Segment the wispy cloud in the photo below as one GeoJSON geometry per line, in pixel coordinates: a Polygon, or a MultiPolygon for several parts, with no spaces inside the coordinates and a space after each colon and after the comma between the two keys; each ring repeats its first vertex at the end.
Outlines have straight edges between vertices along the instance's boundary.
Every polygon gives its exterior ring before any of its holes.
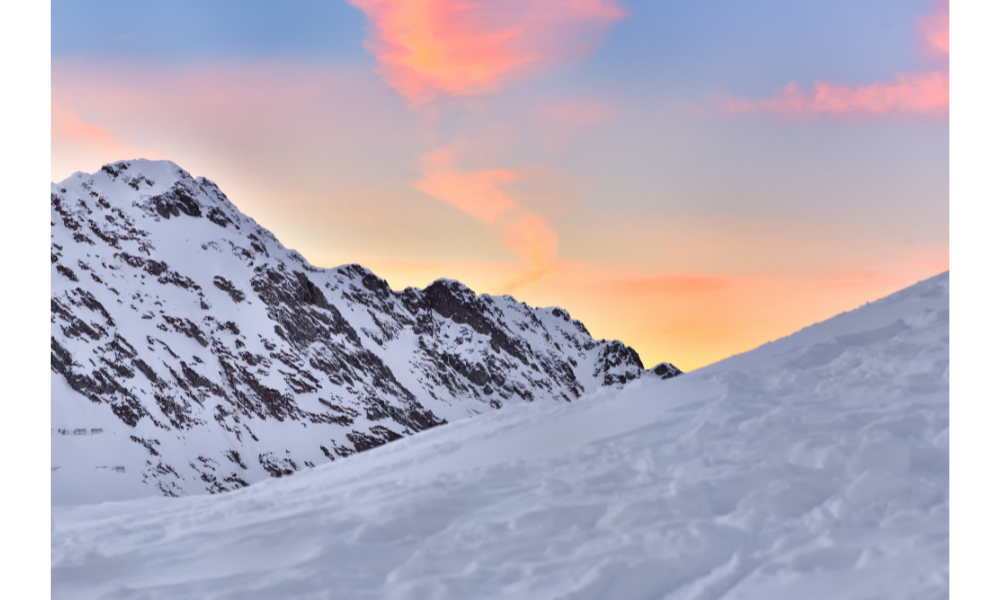
{"type": "Polygon", "coordinates": [[[822,82],[813,83],[811,92],[804,92],[796,81],[789,83],[772,97],[764,100],[734,99],[724,99],[725,110],[731,113],[765,112],[806,116],[826,114],[831,115],[866,114],[870,115],[903,114],[930,116],[946,116],[949,109],[949,73],[936,71],[927,73],[906,73],[896,75],[894,81],[858,86],[845,86],[822,82]]]}
{"type": "Polygon", "coordinates": [[[932,57],[948,57],[950,49],[950,23],[949,15],[950,11],[949,0],[938,0],[935,12],[922,18],[918,21],[917,28],[920,34],[924,53],[932,57]]]}
{"type": "MultiPolygon", "coordinates": [[[[369,28],[366,45],[377,61],[379,75],[415,108],[441,96],[470,96],[495,93],[511,81],[543,67],[580,60],[601,43],[610,25],[626,15],[615,0],[348,0],[367,15],[369,28]]],[[[515,280],[507,285],[508,290],[535,280],[552,270],[559,240],[544,216],[516,202],[507,186],[521,179],[521,173],[495,168],[468,168],[459,164],[459,152],[452,146],[431,151],[421,158],[423,177],[413,187],[497,229],[506,247],[524,260],[524,266],[515,280]]],[[[611,109],[599,103],[575,102],[541,108],[539,116],[562,129],[573,129],[614,118],[611,109]]]]}
{"type": "Polygon", "coordinates": [[[421,104],[441,94],[460,96],[495,92],[509,79],[537,67],[576,59],[587,54],[600,43],[610,25],[626,15],[614,0],[400,0],[348,0],[366,14],[371,25],[366,45],[378,61],[380,73],[397,91],[413,103],[421,104]]]}
{"type": "MultiPolygon", "coordinates": [[[[761,112],[800,116],[827,115],[885,115],[896,114],[935,117],[946,117],[949,111],[949,73],[945,69],[926,72],[898,73],[892,81],[852,86],[819,81],[813,84],[810,92],[804,91],[798,82],[790,82],[770,98],[759,100],[721,96],[715,98],[716,105],[726,112],[734,114],[761,112]]],[[[920,19],[917,25],[922,51],[926,57],[947,58],[949,50],[949,0],[939,0],[935,12],[920,19]]]]}
{"type": "Polygon", "coordinates": [[[464,170],[458,164],[458,152],[452,148],[442,148],[425,155],[422,160],[424,178],[414,183],[416,188],[488,224],[497,226],[502,233],[506,247],[526,261],[532,275],[527,280],[535,280],[549,270],[555,258],[558,244],[557,235],[549,226],[544,217],[518,204],[502,186],[518,178],[517,172],[504,170],[464,170]]]}
{"type": "MultiPolygon", "coordinates": [[[[54,101],[51,107],[51,135],[53,155],[53,163],[60,163],[60,175],[64,176],[84,165],[98,166],[104,163],[125,158],[159,158],[159,154],[152,150],[138,148],[129,144],[110,130],[81,118],[77,112],[54,101]],[[62,166],[64,162],[73,164],[75,168],[69,169],[62,166]]],[[[59,178],[54,171],[53,179],[59,178]]]]}
{"type": "Polygon", "coordinates": [[[127,146],[119,137],[103,127],[85,121],[72,111],[54,103],[51,108],[52,141],[86,145],[102,151],[108,151],[121,152],[126,150],[127,146]]]}
{"type": "Polygon", "coordinates": [[[515,210],[519,207],[498,186],[515,178],[514,172],[499,170],[483,170],[472,172],[464,172],[455,168],[452,149],[444,148],[425,155],[422,159],[424,179],[414,184],[418,189],[487,223],[494,223],[501,214],[515,210]]]}
{"type": "Polygon", "coordinates": [[[549,227],[545,219],[540,215],[522,210],[520,217],[515,221],[504,228],[504,239],[507,247],[517,254],[527,259],[530,265],[538,272],[544,272],[554,259],[558,243],[557,236],[549,227]]]}

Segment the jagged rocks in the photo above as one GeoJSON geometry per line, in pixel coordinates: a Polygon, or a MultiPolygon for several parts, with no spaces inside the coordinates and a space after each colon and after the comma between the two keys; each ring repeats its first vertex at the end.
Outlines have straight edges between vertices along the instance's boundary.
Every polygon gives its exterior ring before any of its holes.
{"type": "Polygon", "coordinates": [[[213,280],[214,285],[221,290],[227,293],[233,301],[233,302],[238,304],[244,300],[246,296],[242,291],[236,288],[234,284],[223,277],[219,276],[215,276],[213,280]]]}
{"type": "MultiPolygon", "coordinates": [[[[201,217],[201,208],[199,204],[192,196],[193,192],[178,181],[172,189],[165,193],[154,197],[150,201],[151,205],[155,212],[165,219],[172,217],[179,217],[182,213],[191,217],[201,217]]],[[[217,215],[216,220],[221,218],[217,215]]],[[[219,210],[216,214],[222,213],[219,210]]]]}
{"type": "Polygon", "coordinates": [[[663,362],[655,366],[652,370],[653,374],[660,377],[662,379],[668,379],[682,374],[682,372],[675,366],[669,363],[663,362]]]}

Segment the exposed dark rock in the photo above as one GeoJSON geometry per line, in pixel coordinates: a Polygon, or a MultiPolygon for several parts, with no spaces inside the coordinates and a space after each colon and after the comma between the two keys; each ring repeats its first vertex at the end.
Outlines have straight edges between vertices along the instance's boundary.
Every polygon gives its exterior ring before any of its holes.
{"type": "Polygon", "coordinates": [[[644,369],[642,362],[635,350],[617,341],[613,341],[601,348],[593,375],[599,377],[604,376],[604,385],[623,384],[641,375],[644,369]],[[610,373],[610,371],[624,366],[634,368],[628,370],[624,373],[610,373]]]}
{"type": "Polygon", "coordinates": [[[347,434],[347,438],[353,443],[357,452],[364,451],[384,444],[397,439],[401,439],[402,436],[380,425],[376,425],[370,428],[370,433],[367,434],[356,431],[347,434]]]}
{"type": "Polygon", "coordinates": [[[172,326],[174,330],[184,334],[188,337],[195,339],[198,343],[205,347],[209,345],[203,331],[195,324],[188,319],[175,317],[168,315],[163,315],[162,319],[172,326]]]}
{"type": "Polygon", "coordinates": [[[246,465],[242,460],[239,453],[234,450],[230,450],[225,453],[225,455],[230,461],[239,466],[244,470],[248,469],[246,465]]]}
{"type": "Polygon", "coordinates": [[[76,288],[73,292],[77,297],[82,305],[92,311],[97,312],[103,316],[107,325],[113,327],[115,326],[115,322],[105,307],[89,292],[80,288],[76,288]]]}
{"type": "Polygon", "coordinates": [[[669,363],[664,362],[659,364],[652,369],[652,372],[663,379],[668,379],[682,374],[681,370],[669,363]]]}
{"type": "Polygon", "coordinates": [[[239,229],[227,215],[223,211],[216,207],[212,207],[208,212],[206,216],[208,220],[224,228],[225,228],[229,225],[233,225],[238,229],[239,229]]]}
{"type": "Polygon", "coordinates": [[[228,280],[220,276],[214,276],[213,283],[216,287],[225,292],[230,296],[235,303],[240,303],[245,299],[245,295],[243,292],[236,288],[234,284],[228,280]]]}
{"type": "Polygon", "coordinates": [[[58,272],[74,282],[78,282],[79,281],[76,275],[73,270],[69,268],[62,265],[57,265],[56,269],[58,272]]]}
{"type": "Polygon", "coordinates": [[[100,169],[105,172],[113,179],[117,178],[121,173],[129,168],[129,163],[124,161],[109,165],[105,165],[100,169]]]}
{"type": "Polygon", "coordinates": [[[264,469],[269,472],[272,477],[281,477],[294,474],[298,467],[295,462],[288,458],[279,459],[271,452],[259,454],[259,462],[264,469]]]}
{"type": "Polygon", "coordinates": [[[154,439],[148,440],[132,435],[128,437],[132,441],[137,443],[141,445],[153,456],[160,456],[160,453],[156,450],[155,446],[160,445],[159,441],[154,439]]]}
{"type": "Polygon", "coordinates": [[[150,366],[141,359],[136,358],[132,360],[132,364],[152,382],[155,384],[159,382],[159,378],[150,366]]]}
{"type": "Polygon", "coordinates": [[[198,218],[202,216],[201,212],[201,208],[197,201],[192,197],[192,192],[186,188],[182,182],[177,182],[171,190],[165,193],[152,198],[151,203],[157,214],[166,219],[172,217],[179,217],[182,213],[188,216],[198,218]]]}

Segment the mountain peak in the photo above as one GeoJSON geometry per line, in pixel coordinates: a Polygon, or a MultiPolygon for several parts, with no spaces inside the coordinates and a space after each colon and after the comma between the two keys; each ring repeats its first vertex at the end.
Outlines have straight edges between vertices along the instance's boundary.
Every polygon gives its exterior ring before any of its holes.
{"type": "Polygon", "coordinates": [[[52,187],[52,252],[53,499],[62,503],[226,491],[344,457],[443,423],[526,402],[568,403],[605,387],[621,387],[649,373],[634,350],[617,341],[594,340],[581,323],[559,308],[536,309],[507,296],[479,295],[460,282],[442,278],[422,289],[391,290],[387,282],[359,264],[319,269],[236,208],[212,181],[193,177],[173,162],[140,159],[110,163],[94,174],[78,173],[52,187]]]}
{"type": "Polygon", "coordinates": [[[95,173],[76,172],[58,184],[63,187],[80,180],[92,179],[98,177],[105,176],[112,181],[117,181],[120,177],[125,182],[136,180],[155,182],[159,180],[164,186],[169,187],[178,180],[194,180],[190,173],[172,161],[166,160],[139,159],[123,160],[105,164],[95,173]]]}

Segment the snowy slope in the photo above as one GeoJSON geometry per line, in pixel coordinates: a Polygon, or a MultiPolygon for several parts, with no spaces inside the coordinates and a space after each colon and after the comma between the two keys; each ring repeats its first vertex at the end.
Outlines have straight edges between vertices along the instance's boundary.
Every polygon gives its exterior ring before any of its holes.
{"type": "Polygon", "coordinates": [[[574,404],[513,406],[487,416],[457,422],[282,480],[270,480],[230,494],[53,508],[52,587],[54,598],[409,598],[614,599],[943,599],[948,597],[949,513],[949,275],[945,273],[894,295],[700,371],[666,381],[644,377],[619,390],[604,389],[574,404]]]}
{"type": "Polygon", "coordinates": [[[456,281],[440,280],[425,289],[391,290],[384,280],[356,264],[327,270],[314,267],[241,212],[208,179],[192,177],[172,162],[136,160],[112,164],[93,174],[77,173],[52,187],[52,502],[61,504],[225,491],[329,462],[439,424],[523,402],[566,403],[603,386],[618,387],[637,377],[680,373],[668,364],[647,372],[635,351],[618,341],[593,340],[583,325],[558,308],[534,309],[507,296],[478,295],[456,281]]]}

